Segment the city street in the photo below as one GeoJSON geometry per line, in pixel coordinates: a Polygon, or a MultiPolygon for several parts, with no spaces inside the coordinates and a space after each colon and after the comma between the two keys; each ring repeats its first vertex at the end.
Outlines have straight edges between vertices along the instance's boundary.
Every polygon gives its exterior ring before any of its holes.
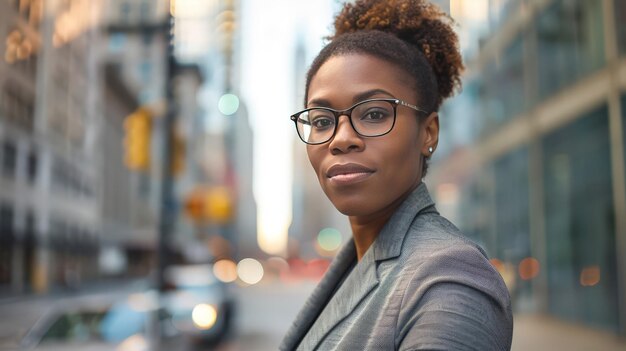
{"type": "MultiPolygon", "coordinates": [[[[314,286],[314,282],[306,281],[298,284],[275,284],[262,283],[258,285],[235,289],[237,305],[234,327],[223,343],[214,347],[197,345],[192,349],[201,350],[233,351],[238,350],[276,350],[284,334],[310,292],[314,286]]],[[[14,299],[5,301],[0,305],[0,332],[0,350],[11,349],[16,349],[20,340],[43,313],[55,306],[72,302],[81,303],[86,300],[109,299],[121,298],[130,292],[136,290],[136,286],[121,286],[114,288],[103,289],[106,293],[92,291],[81,296],[69,297],[51,296],[47,297],[14,299]]],[[[178,338],[165,342],[161,349],[191,350],[193,346],[178,338]]]]}
{"type": "Polygon", "coordinates": [[[238,290],[238,300],[236,326],[235,334],[224,344],[219,346],[216,350],[221,351],[234,351],[255,350],[262,351],[277,350],[279,343],[314,286],[311,281],[299,284],[272,284],[253,286],[238,290]]]}
{"type": "MultiPolygon", "coordinates": [[[[179,338],[169,340],[161,346],[160,350],[235,351],[245,351],[249,350],[262,351],[276,350],[290,324],[315,285],[312,281],[287,284],[265,281],[256,285],[234,289],[237,303],[236,308],[235,327],[221,344],[214,346],[192,345],[179,338]]],[[[626,340],[620,339],[610,333],[564,322],[551,317],[535,315],[516,315],[512,351],[533,350],[570,350],[575,351],[592,350],[615,351],[626,349],[626,340]]],[[[2,316],[0,320],[0,350],[15,349],[18,341],[17,336],[23,335],[42,312],[59,303],[59,298],[49,297],[47,298],[23,299],[6,302],[0,305],[0,312],[2,316]]],[[[135,287],[123,286],[103,294],[92,293],[74,299],[112,298],[126,294],[135,287]]]]}

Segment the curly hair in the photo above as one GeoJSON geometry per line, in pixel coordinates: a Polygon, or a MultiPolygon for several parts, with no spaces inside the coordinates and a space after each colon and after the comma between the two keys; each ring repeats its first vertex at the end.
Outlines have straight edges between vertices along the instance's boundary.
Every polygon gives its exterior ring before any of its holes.
{"type": "Polygon", "coordinates": [[[347,2],[334,21],[335,34],[329,37],[330,43],[323,48],[313,62],[307,74],[305,92],[305,105],[308,98],[308,89],[312,78],[326,61],[333,56],[355,53],[369,54],[394,64],[408,73],[414,78],[418,102],[426,111],[437,111],[445,98],[450,97],[456,90],[461,88],[460,76],[464,68],[459,48],[458,38],[452,27],[455,21],[438,7],[425,0],[358,0],[353,3],[347,2]]]}

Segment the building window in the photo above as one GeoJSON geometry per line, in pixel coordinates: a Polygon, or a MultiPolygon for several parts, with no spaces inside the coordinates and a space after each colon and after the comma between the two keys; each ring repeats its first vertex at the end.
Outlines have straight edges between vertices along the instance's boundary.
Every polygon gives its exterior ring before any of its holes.
{"type": "Polygon", "coordinates": [[[494,128],[503,122],[520,113],[524,110],[527,99],[525,95],[524,82],[524,62],[523,39],[519,35],[504,51],[502,57],[485,66],[485,74],[481,94],[481,100],[484,104],[483,108],[484,112],[485,125],[494,128]]]}
{"type": "MultiPolygon", "coordinates": [[[[614,0],[614,8],[616,31],[618,46],[619,53],[622,55],[626,55],[626,25],[623,24],[626,23],[626,1],[620,0],[614,0]]],[[[622,109],[624,109],[624,104],[622,104],[622,109]]]]}
{"type": "Polygon", "coordinates": [[[0,205],[0,231],[2,234],[11,232],[13,225],[13,212],[12,208],[8,205],[0,205]]]}
{"type": "Polygon", "coordinates": [[[2,148],[2,170],[3,174],[9,177],[14,177],[16,168],[17,158],[17,150],[14,144],[8,141],[5,141],[2,148]]]}
{"type": "Polygon", "coordinates": [[[497,255],[509,261],[517,262],[530,255],[529,228],[529,192],[528,165],[528,153],[526,148],[522,148],[498,159],[494,164],[495,186],[495,198],[496,230],[498,237],[498,246],[497,255]]]}
{"type": "Polygon", "coordinates": [[[563,318],[617,331],[617,293],[614,213],[608,123],[608,107],[602,107],[583,116],[572,123],[544,137],[543,141],[544,199],[547,262],[541,264],[547,271],[549,312],[563,318]]]}
{"type": "Polygon", "coordinates": [[[459,223],[461,229],[465,235],[481,245],[486,249],[490,257],[494,257],[497,252],[497,248],[495,226],[491,224],[495,221],[493,207],[494,185],[491,180],[493,177],[493,163],[480,170],[462,190],[462,195],[460,200],[459,223]]]}
{"type": "Polygon", "coordinates": [[[4,86],[2,98],[2,104],[4,117],[14,125],[22,127],[28,130],[32,130],[34,123],[34,101],[32,95],[27,94],[16,84],[10,82],[4,86]]]}
{"type": "Polygon", "coordinates": [[[112,53],[116,53],[121,52],[124,48],[126,44],[126,35],[122,33],[111,33],[109,36],[109,46],[108,44],[109,49],[112,53]]]}
{"type": "Polygon", "coordinates": [[[13,211],[11,207],[7,205],[0,205],[0,286],[11,284],[13,248],[14,243],[13,228],[13,211]]]}
{"type": "Polygon", "coordinates": [[[35,151],[31,151],[28,157],[27,162],[27,174],[28,180],[32,183],[34,183],[36,179],[38,166],[38,162],[37,155],[35,151]]]}
{"type": "Polygon", "coordinates": [[[145,1],[141,3],[140,11],[140,15],[143,23],[146,23],[150,21],[152,16],[151,17],[152,6],[153,6],[150,1],[145,1]]]}
{"type": "Polygon", "coordinates": [[[131,6],[129,2],[127,1],[123,1],[120,7],[120,17],[123,23],[124,22],[129,22],[131,18],[131,6]]]}
{"type": "Polygon", "coordinates": [[[149,49],[152,43],[153,38],[153,34],[148,31],[147,31],[142,34],[142,41],[146,49],[149,49]]]}
{"type": "Polygon", "coordinates": [[[152,75],[152,66],[151,62],[146,60],[140,65],[140,69],[142,80],[143,82],[147,82],[151,81],[152,75]]]}
{"type": "Polygon", "coordinates": [[[544,11],[537,16],[535,25],[537,33],[537,45],[538,89],[539,97],[544,98],[564,87],[575,82],[583,76],[602,67],[605,63],[602,8],[602,1],[582,1],[556,0],[544,11]]]}

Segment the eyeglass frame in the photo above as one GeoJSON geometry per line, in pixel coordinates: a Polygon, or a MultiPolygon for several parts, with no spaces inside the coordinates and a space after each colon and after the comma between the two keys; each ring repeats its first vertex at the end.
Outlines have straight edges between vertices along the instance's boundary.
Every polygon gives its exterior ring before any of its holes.
{"type": "Polygon", "coordinates": [[[415,105],[410,104],[402,100],[395,98],[375,98],[373,99],[367,99],[359,102],[346,109],[338,110],[328,107],[320,107],[322,106],[308,108],[300,111],[290,116],[290,118],[294,123],[299,138],[307,145],[320,145],[329,142],[335,135],[337,130],[339,119],[342,115],[346,115],[352,128],[359,136],[366,137],[378,137],[383,136],[391,132],[395,125],[397,114],[397,108],[399,105],[408,107],[414,110],[428,115],[427,111],[421,109],[415,105]],[[385,101],[391,103],[393,107],[393,121],[391,126],[387,132],[375,135],[366,135],[362,134],[356,129],[352,120],[352,111],[360,105],[371,102],[375,102],[376,101],[385,101]],[[335,118],[335,122],[333,132],[328,139],[322,142],[311,143],[304,140],[298,129],[298,120],[300,115],[311,110],[321,110],[319,109],[331,112],[335,118]]]}

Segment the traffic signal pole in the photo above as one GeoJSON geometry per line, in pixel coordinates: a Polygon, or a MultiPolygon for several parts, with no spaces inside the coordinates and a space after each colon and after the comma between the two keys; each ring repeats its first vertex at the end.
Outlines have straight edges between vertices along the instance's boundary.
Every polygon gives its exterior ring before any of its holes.
{"type": "MultiPolygon", "coordinates": [[[[161,186],[159,200],[159,216],[156,259],[157,263],[156,281],[153,286],[159,291],[159,307],[163,306],[161,297],[166,288],[166,281],[164,276],[165,270],[169,263],[170,252],[169,245],[175,221],[176,204],[173,190],[173,170],[172,166],[173,152],[173,131],[177,114],[177,108],[174,95],[174,78],[177,73],[177,65],[174,49],[174,18],[170,11],[163,22],[154,24],[127,25],[123,24],[109,25],[108,29],[109,33],[134,33],[138,32],[151,35],[160,33],[164,35],[166,42],[164,54],[167,59],[165,77],[166,81],[165,90],[165,97],[166,109],[165,116],[160,120],[156,118],[151,118],[153,123],[162,123],[156,128],[151,128],[153,133],[161,132],[161,186]]],[[[149,146],[144,150],[126,150],[129,156],[127,162],[129,169],[138,170],[148,170],[149,166],[142,152],[149,153],[149,146]]],[[[159,350],[162,338],[159,317],[159,309],[151,316],[150,327],[150,336],[151,350],[159,350]]],[[[130,128],[131,123],[140,124],[146,121],[136,121],[140,116],[133,116],[136,120],[129,123],[128,130],[146,126],[134,126],[130,128]]],[[[126,147],[137,146],[137,140],[133,143],[126,141],[126,147]]],[[[146,113],[140,109],[134,113],[146,113]]]]}
{"type": "Polygon", "coordinates": [[[165,287],[164,271],[168,263],[169,249],[168,245],[174,223],[175,216],[175,203],[173,193],[173,185],[172,162],[173,130],[175,122],[177,109],[174,97],[174,90],[173,86],[176,67],[173,46],[173,34],[172,36],[174,18],[170,16],[169,23],[167,54],[166,97],[166,113],[164,117],[161,130],[162,136],[162,177],[158,241],[158,276],[157,285],[160,292],[164,291],[165,287]]]}
{"type": "MultiPolygon", "coordinates": [[[[176,206],[174,197],[173,186],[172,162],[173,154],[172,150],[173,144],[173,130],[177,113],[177,108],[174,96],[174,89],[173,85],[177,66],[174,51],[174,17],[170,14],[168,18],[165,35],[167,39],[166,52],[167,57],[166,90],[165,98],[166,100],[166,111],[160,131],[162,134],[161,182],[160,205],[160,210],[158,231],[157,264],[157,276],[156,286],[159,292],[159,306],[162,306],[162,296],[166,289],[165,271],[167,266],[169,265],[170,251],[169,245],[175,221],[175,212],[176,206]]],[[[154,326],[153,331],[156,335],[156,340],[157,344],[155,349],[159,349],[162,341],[162,336],[159,318],[158,314],[153,317],[154,326]]]]}

